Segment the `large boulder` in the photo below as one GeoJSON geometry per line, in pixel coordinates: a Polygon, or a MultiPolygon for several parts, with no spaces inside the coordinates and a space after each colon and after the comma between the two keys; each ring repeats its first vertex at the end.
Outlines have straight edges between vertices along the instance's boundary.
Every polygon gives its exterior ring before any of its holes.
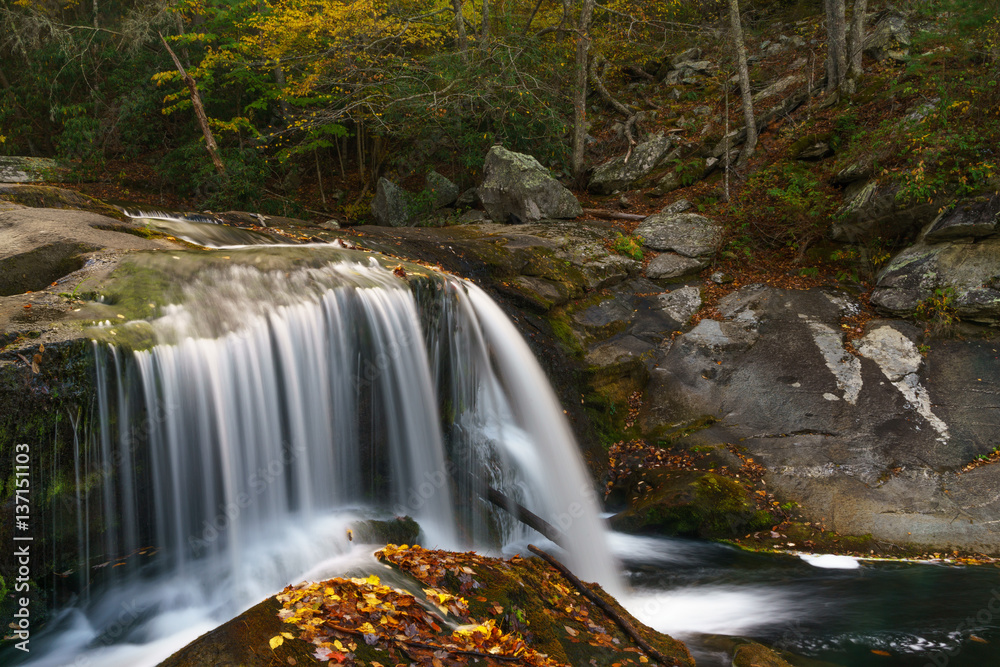
{"type": "Polygon", "coordinates": [[[371,203],[371,212],[376,225],[395,227],[411,226],[415,220],[415,208],[412,195],[394,183],[384,178],[380,178],[377,185],[375,196],[371,203]]]}
{"type": "Polygon", "coordinates": [[[493,146],[485,158],[484,179],[478,189],[479,197],[489,217],[496,222],[528,222],[548,218],[574,218],[582,215],[582,207],[572,193],[550,175],[549,171],[532,156],[509,151],[500,146],[493,146]]]}
{"type": "Polygon", "coordinates": [[[949,545],[1000,553],[1000,534],[991,529],[1000,505],[1000,466],[989,465],[961,472],[965,466],[999,445],[995,401],[1000,374],[995,361],[998,337],[983,331],[986,338],[926,341],[920,328],[894,320],[869,321],[848,346],[843,322],[862,311],[849,295],[831,290],[779,290],[760,285],[744,287],[716,304],[722,321],[702,319],[695,328],[657,349],[639,422],[647,438],[662,437],[712,416],[716,423],[674,442],[676,447],[738,443],[742,453],[767,470],[767,489],[799,504],[808,521],[821,520],[834,531],[857,535],[870,534],[880,540],[940,549],[949,545]]]}
{"type": "Polygon", "coordinates": [[[433,198],[433,208],[438,209],[446,207],[456,203],[461,193],[457,185],[449,179],[435,171],[430,171],[425,178],[425,184],[426,188],[431,194],[433,198]]]}
{"type": "Polygon", "coordinates": [[[121,220],[125,217],[122,210],[86,195],[72,190],[51,186],[27,184],[0,184],[0,200],[32,208],[67,209],[88,211],[121,220]]]}
{"type": "Polygon", "coordinates": [[[983,197],[975,200],[962,202],[942,212],[931,224],[923,235],[923,240],[932,243],[965,237],[987,237],[998,233],[998,215],[1000,215],[1000,194],[989,197],[983,197]]]}
{"type": "Polygon", "coordinates": [[[909,48],[911,44],[911,35],[905,16],[896,10],[888,10],[879,17],[865,41],[864,46],[864,53],[877,61],[890,60],[905,62],[909,57],[909,48]]]}
{"type": "Polygon", "coordinates": [[[31,183],[58,180],[66,173],[67,169],[55,160],[46,158],[19,156],[0,156],[0,183],[31,183]]]}
{"type": "Polygon", "coordinates": [[[897,239],[913,239],[923,227],[938,215],[939,203],[923,201],[909,201],[897,196],[898,190],[896,186],[880,187],[875,181],[862,184],[852,184],[847,190],[851,196],[835,217],[839,220],[831,228],[830,237],[835,240],[853,243],[872,240],[877,237],[890,240],[897,239]]]}
{"type": "Polygon", "coordinates": [[[707,257],[713,255],[719,248],[723,239],[724,230],[722,225],[704,216],[691,213],[665,214],[660,213],[647,217],[635,231],[635,235],[643,238],[643,246],[660,251],[673,251],[688,258],[707,257]]]}
{"type": "Polygon", "coordinates": [[[619,156],[595,168],[587,188],[592,192],[605,195],[618,190],[628,189],[633,183],[646,176],[668,155],[673,145],[671,138],[661,133],[636,146],[628,156],[619,156]]]}
{"type": "Polygon", "coordinates": [[[934,309],[940,311],[952,309],[955,315],[962,319],[994,324],[1000,322],[1000,235],[983,239],[962,238],[935,244],[918,243],[897,254],[877,277],[876,289],[872,292],[871,303],[891,314],[908,316],[914,314],[921,305],[935,299],[934,309]]]}

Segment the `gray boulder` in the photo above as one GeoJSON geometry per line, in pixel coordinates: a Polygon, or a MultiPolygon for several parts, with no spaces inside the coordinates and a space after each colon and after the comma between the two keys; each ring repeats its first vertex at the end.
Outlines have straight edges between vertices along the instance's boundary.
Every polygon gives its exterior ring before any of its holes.
{"type": "Polygon", "coordinates": [[[481,203],[478,196],[477,188],[473,187],[461,193],[457,198],[455,202],[456,207],[463,209],[470,209],[481,203]]]}
{"type": "Polygon", "coordinates": [[[775,81],[759,92],[753,95],[752,101],[755,106],[773,97],[778,98],[782,97],[786,92],[806,83],[805,77],[801,74],[791,74],[775,81]]]}
{"type": "Polygon", "coordinates": [[[911,35],[904,15],[894,10],[888,10],[876,22],[871,32],[866,38],[863,52],[878,61],[890,60],[905,62],[909,57],[909,48],[911,44],[911,35]]]}
{"type": "Polygon", "coordinates": [[[879,187],[877,183],[871,182],[862,186],[852,187],[853,197],[837,214],[838,222],[831,227],[831,238],[839,241],[854,242],[870,240],[876,237],[891,239],[906,238],[915,238],[921,228],[933,220],[938,215],[939,203],[923,201],[912,202],[897,198],[897,188],[893,186],[879,187]]]}
{"type": "Polygon", "coordinates": [[[671,138],[660,133],[648,140],[635,146],[627,160],[623,156],[619,156],[599,166],[595,169],[588,186],[589,190],[597,194],[610,194],[615,191],[628,189],[633,183],[646,176],[667,156],[673,145],[671,138]]]}
{"type": "Polygon", "coordinates": [[[645,219],[634,232],[643,239],[643,245],[654,250],[664,251],[671,250],[686,257],[693,258],[711,256],[718,250],[722,242],[724,231],[722,225],[706,217],[694,213],[664,214],[653,214],[645,219]]]}
{"type": "Polygon", "coordinates": [[[676,214],[684,212],[692,208],[693,206],[690,201],[684,198],[681,198],[670,204],[663,207],[660,212],[666,214],[676,214]]]}
{"type": "Polygon", "coordinates": [[[671,319],[686,324],[702,305],[702,301],[699,288],[692,286],[687,286],[658,296],[662,309],[671,319]]]}
{"type": "Polygon", "coordinates": [[[700,48],[696,47],[693,47],[675,55],[670,58],[670,63],[675,69],[683,63],[700,60],[702,52],[700,48]]]}
{"type": "Polygon", "coordinates": [[[995,490],[1000,484],[1000,466],[990,465],[957,475],[961,467],[998,444],[994,404],[1000,379],[995,362],[997,339],[932,341],[929,350],[920,348],[922,330],[901,321],[871,321],[850,350],[845,344],[841,318],[859,313],[856,302],[843,293],[824,290],[795,291],[750,285],[721,300],[717,307],[724,321],[703,319],[694,329],[657,348],[639,424],[646,434],[669,432],[712,415],[717,424],[673,442],[678,447],[739,442],[749,456],[767,469],[766,488],[797,502],[809,521],[822,520],[831,530],[854,535],[872,534],[876,539],[941,548],[949,544],[994,553],[1000,551],[1000,537],[991,524],[1000,508],[995,490]]]}
{"type": "Polygon", "coordinates": [[[449,179],[435,171],[430,171],[425,178],[425,188],[433,194],[433,209],[439,209],[452,205],[458,200],[460,193],[458,186],[449,179]]]}
{"type": "Polygon", "coordinates": [[[412,226],[415,220],[413,197],[406,191],[384,177],[379,179],[374,197],[371,204],[371,211],[375,225],[397,227],[412,226]]]}
{"type": "Polygon", "coordinates": [[[874,175],[874,159],[870,158],[864,158],[856,162],[851,163],[839,170],[835,176],[831,179],[832,183],[839,185],[847,185],[861,181],[866,181],[874,175]]]}
{"type": "Polygon", "coordinates": [[[677,189],[681,187],[680,179],[674,170],[668,170],[656,183],[651,192],[653,195],[661,196],[677,189]]]}
{"type": "Polygon", "coordinates": [[[929,243],[934,243],[962,237],[983,237],[990,236],[998,232],[998,214],[1000,214],[1000,195],[994,195],[988,198],[984,197],[977,200],[962,202],[950,209],[942,212],[929,226],[927,230],[923,235],[923,240],[929,243]]]}
{"type": "Polygon", "coordinates": [[[834,151],[830,145],[824,141],[819,141],[809,145],[804,148],[795,156],[797,160],[806,161],[818,161],[833,155],[834,151]]]}
{"type": "Polygon", "coordinates": [[[487,155],[484,167],[484,180],[478,189],[479,197],[490,218],[497,222],[507,222],[515,219],[526,222],[549,218],[574,218],[582,215],[582,207],[570,191],[552,177],[548,171],[534,157],[509,151],[499,146],[493,146],[487,155]]]}
{"type": "Polygon", "coordinates": [[[1000,322],[1000,237],[995,236],[983,239],[962,238],[935,244],[918,243],[900,252],[879,274],[870,302],[885,311],[897,315],[908,316],[913,314],[921,303],[933,297],[945,297],[961,319],[994,324],[1000,322]]]}
{"type": "Polygon", "coordinates": [[[708,265],[708,259],[702,259],[687,257],[671,252],[664,252],[651,260],[645,270],[646,276],[651,279],[667,279],[680,277],[695,273],[708,265]]]}
{"type": "Polygon", "coordinates": [[[66,173],[67,169],[55,160],[47,158],[16,156],[0,156],[0,183],[31,183],[63,180],[59,178],[66,173]]]}

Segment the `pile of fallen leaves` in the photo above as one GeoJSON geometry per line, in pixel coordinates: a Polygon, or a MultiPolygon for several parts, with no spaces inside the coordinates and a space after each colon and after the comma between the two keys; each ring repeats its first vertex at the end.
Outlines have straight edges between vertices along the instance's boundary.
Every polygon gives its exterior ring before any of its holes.
{"type": "MultiPolygon", "coordinates": [[[[283,605],[278,617],[299,629],[297,637],[290,632],[280,633],[269,640],[272,650],[288,639],[299,639],[316,645],[313,657],[322,662],[354,664],[359,644],[388,651],[386,660],[392,664],[415,661],[437,667],[465,662],[469,658],[501,662],[513,661],[539,667],[559,664],[528,646],[519,632],[503,632],[496,618],[481,620],[472,617],[467,599],[436,587],[448,573],[455,577],[462,591],[474,592],[479,586],[468,563],[484,560],[475,553],[453,554],[414,547],[389,545],[375,555],[382,560],[391,563],[412,574],[425,585],[423,600],[405,591],[385,585],[374,575],[364,578],[336,578],[317,583],[306,583],[288,587],[276,597],[283,605]]],[[[504,608],[494,604],[491,610],[500,615],[504,608]]],[[[380,663],[371,660],[372,667],[381,667],[380,663]]]]}
{"type": "MultiPolygon", "coordinates": [[[[572,586],[558,573],[537,559],[522,559],[519,555],[507,560],[484,557],[473,552],[455,553],[412,547],[389,545],[375,554],[377,558],[400,569],[420,581],[429,602],[438,610],[465,623],[454,631],[445,648],[452,660],[456,657],[455,648],[461,648],[474,658],[484,652],[491,658],[507,661],[512,659],[533,665],[577,664],[584,655],[591,665],[640,665],[650,663],[650,659],[621,632],[616,623],[572,586]],[[510,597],[524,597],[523,606],[514,603],[510,597]],[[481,623],[473,617],[492,617],[481,623]]],[[[690,657],[680,643],[661,635],[668,654],[687,665],[690,657]]]]}
{"type": "MultiPolygon", "coordinates": [[[[272,638],[270,644],[272,649],[293,637],[316,645],[313,655],[318,661],[352,665],[359,642],[384,649],[397,648],[412,659],[441,667],[449,659],[464,657],[491,658],[502,661],[511,659],[537,666],[556,664],[526,646],[520,635],[502,633],[493,619],[478,622],[470,617],[467,603],[463,598],[432,588],[424,589],[427,601],[420,601],[409,593],[382,584],[376,575],[366,578],[334,579],[288,587],[276,598],[284,605],[278,617],[299,629],[298,637],[284,632],[272,638]],[[465,621],[449,632],[442,630],[441,622],[450,616],[465,621]],[[432,613],[431,608],[436,609],[441,615],[432,613]]],[[[372,661],[373,667],[379,667],[380,663],[372,661]]]]}
{"type": "MultiPolygon", "coordinates": [[[[674,470],[697,470],[696,463],[704,455],[685,450],[665,449],[649,443],[643,439],[636,439],[629,441],[620,441],[610,446],[608,454],[608,478],[605,491],[607,496],[617,484],[628,479],[636,472],[660,468],[666,468],[674,470]]],[[[639,481],[640,487],[645,482],[639,481]]]]}

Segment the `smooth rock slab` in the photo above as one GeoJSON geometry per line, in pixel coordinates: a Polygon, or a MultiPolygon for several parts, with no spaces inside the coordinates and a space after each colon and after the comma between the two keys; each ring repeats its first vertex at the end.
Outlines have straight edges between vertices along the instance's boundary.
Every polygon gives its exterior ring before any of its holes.
{"type": "Polygon", "coordinates": [[[484,179],[478,190],[479,196],[489,217],[496,222],[506,222],[517,219],[523,222],[536,221],[545,218],[574,218],[582,215],[582,207],[570,191],[552,177],[547,169],[531,156],[509,151],[500,146],[493,146],[487,154],[484,167],[484,179]]]}
{"type": "Polygon", "coordinates": [[[655,214],[645,219],[635,231],[635,235],[642,237],[644,246],[655,250],[664,251],[671,250],[690,258],[711,256],[718,250],[722,243],[724,231],[722,225],[704,216],[690,213],[670,214],[655,214]]]}

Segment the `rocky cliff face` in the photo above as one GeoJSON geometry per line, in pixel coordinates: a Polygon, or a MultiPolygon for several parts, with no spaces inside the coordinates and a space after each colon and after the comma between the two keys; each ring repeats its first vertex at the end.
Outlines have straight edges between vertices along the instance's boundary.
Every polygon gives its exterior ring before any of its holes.
{"type": "MultiPolygon", "coordinates": [[[[845,534],[868,534],[881,541],[940,549],[951,546],[1000,554],[1000,534],[992,528],[1000,497],[1000,467],[987,464],[999,448],[1000,341],[994,327],[962,323],[959,337],[933,337],[911,320],[871,319],[857,325],[863,304],[847,291],[835,289],[785,290],[759,285],[739,286],[708,310],[702,305],[703,278],[676,283],[610,250],[615,231],[604,221],[543,221],[515,226],[491,223],[438,228],[361,227],[350,230],[317,229],[309,239],[363,247],[441,266],[476,280],[500,299],[542,359],[576,428],[595,476],[603,477],[609,464],[607,447],[621,439],[639,438],[662,451],[714,451],[719,465],[738,469],[749,460],[759,467],[769,503],[797,503],[803,516],[845,534]]],[[[42,291],[1,296],[6,345],[0,355],[7,383],[5,401],[24,402],[17,382],[29,382],[38,399],[66,374],[43,357],[37,369],[31,366],[38,347],[86,339],[83,323],[118,318],[119,311],[94,299],[124,253],[147,247],[180,248],[185,244],[159,234],[148,240],[143,229],[94,214],[17,208],[4,213],[5,229],[22,240],[8,260],[47,246],[46,239],[29,234],[57,225],[61,241],[86,243],[71,254],[81,260],[56,277],[48,263],[21,272],[56,284],[42,291]]],[[[940,229],[962,227],[936,220],[920,243],[961,244],[980,250],[993,237],[941,237],[940,229]]],[[[695,491],[675,494],[678,502],[718,497],[694,492],[720,482],[695,475],[687,483],[695,491]]],[[[685,244],[670,237],[671,225],[660,225],[645,243],[669,248],[685,244]]],[[[125,300],[140,309],[123,315],[141,318],[143,304],[164,296],[135,293],[125,300]]],[[[701,262],[712,257],[721,237],[716,229],[696,254],[701,262]]],[[[754,508],[741,500],[732,530],[745,528],[754,508]]],[[[714,230],[711,219],[682,214],[685,225],[714,230]]],[[[24,436],[23,430],[5,430],[4,446],[24,436]]],[[[966,215],[981,229],[984,213],[977,209],[966,215]]],[[[751,494],[764,488],[739,485],[730,491],[751,494]]],[[[893,262],[884,275],[895,272],[911,248],[893,262]]],[[[145,283],[132,275],[129,284],[141,293],[145,283]]],[[[148,289],[169,291],[169,284],[152,281],[148,289]]]]}

